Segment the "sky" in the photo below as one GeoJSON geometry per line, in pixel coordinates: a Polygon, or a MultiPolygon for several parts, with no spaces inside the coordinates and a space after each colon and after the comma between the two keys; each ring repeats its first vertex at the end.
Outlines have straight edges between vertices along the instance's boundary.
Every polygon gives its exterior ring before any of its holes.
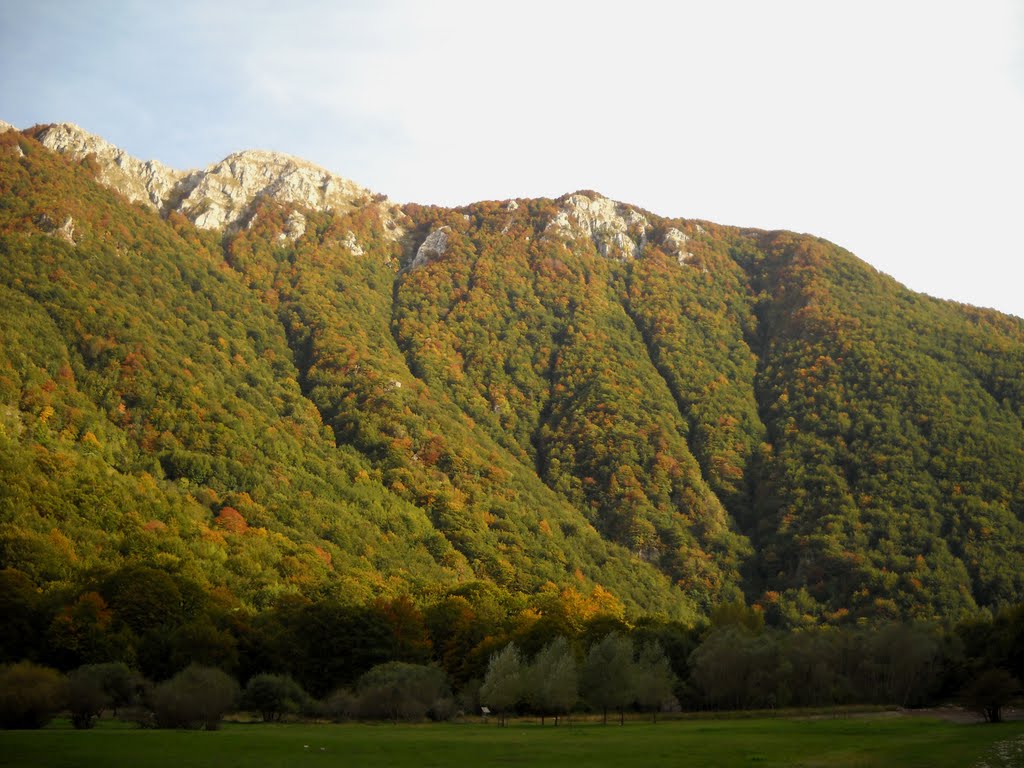
{"type": "Polygon", "coordinates": [[[295,154],[401,202],[459,205],[479,200],[537,197],[590,189],[668,217],[705,219],[724,224],[813,233],[839,244],[916,291],[1024,316],[1024,0],[858,0],[721,0],[714,2],[477,0],[225,1],[0,0],[0,118],[20,127],[68,120],[136,155],[182,169],[204,167],[239,149],[262,148],[295,154]]]}

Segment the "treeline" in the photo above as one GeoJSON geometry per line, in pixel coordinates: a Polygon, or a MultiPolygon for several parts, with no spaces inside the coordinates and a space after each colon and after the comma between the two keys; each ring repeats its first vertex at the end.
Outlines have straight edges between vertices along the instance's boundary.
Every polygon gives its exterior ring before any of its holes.
{"type": "MultiPolygon", "coordinates": [[[[70,672],[66,685],[98,688],[96,668],[132,670],[134,690],[157,694],[196,665],[218,671],[244,690],[261,686],[292,703],[280,707],[250,706],[270,719],[287,711],[328,717],[441,718],[486,707],[502,717],[510,713],[558,716],[579,710],[603,712],[832,706],[868,703],[914,707],[956,698],[981,681],[981,693],[1013,692],[1024,675],[1024,605],[954,625],[917,622],[785,630],[765,627],[763,611],[738,602],[719,605],[706,623],[693,625],[651,616],[628,622],[598,588],[590,593],[555,588],[527,597],[479,581],[437,594],[377,600],[364,604],[290,597],[263,611],[249,610],[225,590],[207,592],[185,577],[134,564],[67,591],[40,593],[25,575],[11,568],[0,572],[0,663],[39,664],[27,679],[40,680],[39,667],[52,669],[51,677],[70,672]]],[[[135,696],[155,714],[158,699],[135,696]]],[[[208,681],[196,690],[235,689],[208,681]]],[[[16,675],[2,687],[10,692],[21,686],[16,675]]],[[[224,694],[224,707],[236,706],[237,696],[224,694]]],[[[124,699],[103,699],[109,709],[124,699]]]]}

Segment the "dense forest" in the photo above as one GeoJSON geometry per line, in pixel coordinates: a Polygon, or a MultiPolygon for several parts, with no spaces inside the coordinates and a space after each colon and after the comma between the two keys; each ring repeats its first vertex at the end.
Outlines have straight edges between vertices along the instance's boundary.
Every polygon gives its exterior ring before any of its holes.
{"type": "Polygon", "coordinates": [[[42,726],[60,710],[68,711],[76,728],[89,728],[106,713],[147,726],[215,728],[225,711],[241,710],[267,721],[296,717],[327,719],[445,720],[479,715],[552,717],[619,714],[643,712],[656,720],[659,712],[790,708],[917,707],[953,700],[996,722],[1024,679],[1024,605],[953,625],[923,621],[783,629],[767,627],[763,611],[738,601],[719,605],[708,618],[695,625],[651,615],[631,622],[572,591],[526,598],[482,581],[458,586],[419,604],[407,597],[379,598],[367,604],[293,597],[261,612],[246,608],[223,592],[208,593],[197,583],[150,566],[130,565],[61,593],[40,594],[25,574],[10,568],[0,572],[0,605],[8,619],[0,629],[0,728],[42,726]]]}
{"type": "MultiPolygon", "coordinates": [[[[215,604],[220,618],[178,622],[175,630],[216,647],[234,615],[279,617],[307,602],[353,611],[407,601],[419,611],[458,609],[460,590],[496,590],[508,615],[554,623],[563,604],[633,625],[645,616],[698,628],[721,605],[747,604],[775,631],[910,622],[989,622],[1024,599],[1024,320],[914,294],[832,243],[806,235],[748,230],[659,216],[582,191],[562,198],[478,203],[461,209],[384,204],[368,196],[343,209],[310,209],[265,195],[243,221],[220,230],[199,229],[185,215],[130,201],[101,183],[97,159],[60,155],[39,144],[31,130],[0,135],[0,567],[39,609],[5,632],[28,632],[62,669],[86,662],[55,639],[69,622],[111,622],[102,642],[126,642],[112,626],[133,630],[124,574],[145,566],[174,611],[215,604]]],[[[447,650],[432,636],[434,660],[449,654],[481,667],[494,649],[482,636],[447,650]]],[[[139,643],[129,655],[157,678],[175,672],[174,656],[139,643]]]]}

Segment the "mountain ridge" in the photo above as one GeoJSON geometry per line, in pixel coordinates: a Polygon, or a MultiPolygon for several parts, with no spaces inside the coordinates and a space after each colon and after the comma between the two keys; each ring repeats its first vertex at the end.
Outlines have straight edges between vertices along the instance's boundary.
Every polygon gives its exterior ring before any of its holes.
{"type": "Polygon", "coordinates": [[[659,611],[690,619],[742,595],[778,624],[796,625],[894,617],[957,617],[1020,600],[1024,559],[1024,321],[915,295],[840,248],[819,238],[664,217],[584,191],[549,199],[483,202],[454,209],[391,203],[357,186],[337,185],[338,203],[324,191],[331,179],[287,156],[240,152],[216,164],[176,203],[126,205],[114,168],[145,175],[155,168],[78,137],[61,163],[45,144],[48,128],[1,135],[3,290],[9,311],[0,379],[6,411],[0,456],[46,493],[31,494],[12,479],[0,527],[2,562],[32,572],[41,585],[88,566],[104,548],[126,559],[149,557],[260,604],[301,588],[367,594],[437,589],[477,578],[524,595],[574,589],[631,613],[659,611]],[[96,512],[72,489],[78,485],[108,498],[96,512]],[[81,566],[57,564],[68,547],[81,566]]]}
{"type": "MultiPolygon", "coordinates": [[[[310,162],[284,153],[262,150],[241,150],[198,170],[176,170],[156,160],[143,161],[73,123],[60,123],[35,126],[24,131],[50,149],[78,161],[90,158],[98,165],[100,182],[124,195],[133,202],[142,202],[165,216],[172,212],[181,213],[200,229],[219,229],[246,224],[256,201],[264,197],[323,211],[346,210],[361,203],[386,203],[386,198],[310,162]]],[[[398,210],[392,204],[388,210],[398,210]]]]}
{"type": "MultiPolygon", "coordinates": [[[[33,136],[49,149],[80,162],[90,156],[99,165],[98,180],[134,202],[143,202],[165,217],[172,212],[182,214],[199,228],[215,230],[247,225],[256,201],[264,197],[322,212],[344,211],[371,201],[384,207],[393,218],[402,219],[401,208],[381,195],[302,158],[275,151],[253,149],[237,151],[203,169],[181,170],[169,167],[158,160],[142,160],[73,123],[41,124],[22,130],[3,122],[4,130],[13,130],[33,136]]],[[[649,221],[635,206],[612,200],[594,191],[579,191],[561,196],[559,213],[547,225],[545,234],[568,237],[589,236],[604,257],[629,258],[646,246],[649,221]]],[[[684,248],[691,236],[673,227],[661,233],[659,245],[682,262],[693,256],[684,248]]],[[[405,233],[393,219],[387,227],[397,240],[405,233]]],[[[289,237],[302,226],[295,224],[289,237]]]]}

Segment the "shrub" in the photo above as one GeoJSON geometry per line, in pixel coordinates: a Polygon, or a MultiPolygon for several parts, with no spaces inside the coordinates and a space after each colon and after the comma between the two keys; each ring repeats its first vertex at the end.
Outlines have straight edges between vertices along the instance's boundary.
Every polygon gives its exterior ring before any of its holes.
{"type": "Polygon", "coordinates": [[[68,675],[67,702],[75,728],[91,728],[104,709],[129,706],[135,702],[142,680],[121,661],[101,664],[83,665],[68,675]]]}
{"type": "Polygon", "coordinates": [[[259,674],[250,679],[242,695],[241,708],[257,712],[265,722],[279,721],[284,714],[298,713],[307,707],[309,697],[299,684],[291,677],[287,675],[259,674]]]}
{"type": "Polygon", "coordinates": [[[216,731],[224,714],[232,709],[238,699],[239,687],[235,680],[221,670],[193,664],[167,681],[156,686],[151,697],[157,726],[163,728],[203,728],[216,731]]]}
{"type": "Polygon", "coordinates": [[[427,713],[430,719],[434,721],[445,721],[452,720],[458,712],[458,707],[454,698],[450,696],[443,696],[436,699],[431,705],[427,713]]]}
{"type": "Polygon", "coordinates": [[[402,662],[390,662],[373,667],[361,677],[358,685],[361,716],[369,718],[389,719],[393,721],[423,719],[439,700],[450,698],[445,672],[436,667],[410,664],[402,662]]]}
{"type": "Polygon", "coordinates": [[[359,713],[359,699],[355,694],[345,689],[338,689],[333,692],[320,703],[319,712],[322,716],[327,717],[336,722],[346,721],[355,718],[359,713]]]}
{"type": "Polygon", "coordinates": [[[986,722],[998,723],[1002,721],[1002,710],[1012,699],[1016,691],[1020,688],[1020,684],[1010,673],[1003,669],[996,668],[986,670],[964,689],[964,696],[967,707],[979,713],[986,722]]]}
{"type": "Polygon", "coordinates": [[[107,704],[107,697],[103,688],[103,683],[101,677],[91,665],[86,665],[75,670],[68,675],[67,686],[67,702],[73,726],[77,729],[87,729],[93,726],[107,704]]]}
{"type": "Polygon", "coordinates": [[[0,666],[0,728],[39,729],[47,724],[64,705],[66,691],[64,678],[57,670],[25,661],[16,664],[0,666]]]}

